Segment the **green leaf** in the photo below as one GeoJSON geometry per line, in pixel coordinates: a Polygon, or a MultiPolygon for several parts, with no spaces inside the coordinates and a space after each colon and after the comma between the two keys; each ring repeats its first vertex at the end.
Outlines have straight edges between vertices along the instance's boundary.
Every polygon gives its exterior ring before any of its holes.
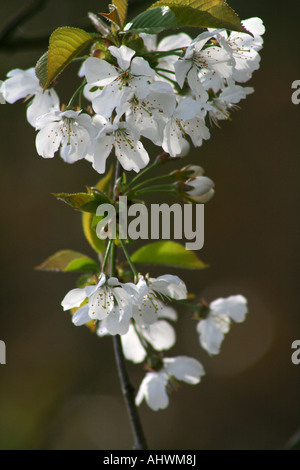
{"type": "Polygon", "coordinates": [[[164,265],[194,270],[195,269],[203,269],[209,267],[201,261],[193,251],[186,250],[185,247],[178,243],[171,241],[160,241],[154,243],[148,244],[142,247],[131,255],[131,261],[135,263],[160,265],[164,265]]]}
{"type": "Polygon", "coordinates": [[[35,68],[35,72],[38,79],[42,87],[44,87],[47,81],[48,65],[48,52],[45,52],[40,58],[36,64],[35,68]]]}
{"type": "Polygon", "coordinates": [[[97,210],[98,206],[104,203],[112,203],[113,201],[103,192],[96,188],[90,188],[89,193],[76,193],[72,194],[64,193],[54,194],[55,197],[69,205],[73,208],[80,211],[85,212],[89,212],[95,214],[97,210]]]}
{"type": "Polygon", "coordinates": [[[89,45],[96,40],[94,36],[79,28],[69,27],[60,27],[54,31],[50,37],[48,53],[48,60],[46,60],[45,53],[36,66],[36,72],[39,79],[44,90],[48,88],[54,80],[75,57],[84,49],[89,45]]]}
{"type": "Polygon", "coordinates": [[[126,25],[125,30],[137,32],[142,31],[156,33],[167,29],[180,28],[185,26],[209,28],[223,28],[236,31],[247,32],[243,26],[237,14],[222,0],[162,0],[155,3],[146,11],[139,15],[126,25]]]}
{"type": "Polygon", "coordinates": [[[39,266],[35,269],[45,271],[68,272],[74,271],[79,272],[86,272],[99,273],[99,265],[90,258],[80,253],[70,250],[61,250],[46,260],[39,266]]]}
{"type": "Polygon", "coordinates": [[[122,25],[124,25],[126,20],[128,5],[128,0],[113,0],[112,4],[117,8],[121,21],[122,25]]]}
{"type": "MultiPolygon", "coordinates": [[[[82,216],[82,223],[84,234],[87,240],[93,249],[98,253],[104,254],[105,252],[107,242],[98,238],[95,230],[93,227],[94,218],[94,214],[88,212],[84,212],[82,216]]],[[[113,174],[113,166],[111,168],[104,178],[101,179],[96,186],[97,189],[105,194],[109,197],[112,176],[113,174]]]]}

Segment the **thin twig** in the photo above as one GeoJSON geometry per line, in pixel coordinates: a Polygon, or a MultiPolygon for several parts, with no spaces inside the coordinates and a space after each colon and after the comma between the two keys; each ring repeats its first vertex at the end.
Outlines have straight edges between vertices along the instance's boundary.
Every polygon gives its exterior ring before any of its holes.
{"type": "Polygon", "coordinates": [[[134,438],[134,450],[147,450],[147,445],[145,437],[139,416],[137,408],[135,404],[135,391],[131,383],[128,375],[125,361],[120,336],[116,335],[113,339],[114,345],[115,356],[118,369],[118,372],[121,384],[122,390],[126,405],[128,414],[130,421],[134,438]]]}
{"type": "MultiPolygon", "coordinates": [[[[147,445],[146,440],[139,415],[137,407],[135,403],[135,390],[130,381],[127,370],[126,363],[122,347],[120,335],[115,335],[113,338],[115,357],[122,391],[134,439],[134,450],[143,450],[147,449],[147,445]]],[[[110,272],[110,276],[114,276],[115,272],[114,259],[114,249],[111,253],[110,272]]],[[[121,167],[119,162],[117,162],[115,179],[115,183],[122,173],[121,167]]]]}

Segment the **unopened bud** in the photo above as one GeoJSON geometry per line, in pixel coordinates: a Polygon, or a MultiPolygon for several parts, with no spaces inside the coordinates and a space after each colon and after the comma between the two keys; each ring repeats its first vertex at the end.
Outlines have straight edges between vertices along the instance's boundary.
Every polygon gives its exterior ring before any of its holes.
{"type": "Polygon", "coordinates": [[[184,191],[189,198],[195,202],[200,203],[205,203],[209,201],[213,197],[214,193],[214,182],[210,178],[203,176],[198,176],[188,181],[188,183],[184,187],[184,191]]]}

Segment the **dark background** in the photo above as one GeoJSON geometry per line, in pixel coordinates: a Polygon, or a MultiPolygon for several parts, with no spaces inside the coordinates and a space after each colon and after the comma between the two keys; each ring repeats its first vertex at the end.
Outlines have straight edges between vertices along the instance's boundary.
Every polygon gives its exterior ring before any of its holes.
{"type": "MultiPolygon", "coordinates": [[[[151,449],[277,449],[283,447],[300,426],[299,378],[300,367],[291,363],[291,343],[300,337],[298,298],[299,180],[299,108],[291,103],[291,83],[300,77],[298,50],[299,27],[295,1],[278,10],[273,1],[237,0],[229,2],[243,18],[260,15],[267,27],[260,71],[255,73],[250,85],[255,86],[255,93],[241,103],[242,109],[233,115],[232,121],[212,130],[212,138],[184,161],[202,165],[216,184],[216,195],[206,207],[205,226],[205,246],[198,255],[211,267],[199,273],[168,269],[184,278],[190,290],[210,301],[218,297],[241,293],[249,299],[249,316],[243,325],[234,325],[224,342],[221,355],[211,358],[200,348],[190,312],[181,311],[177,327],[178,343],[166,356],[185,355],[194,356],[203,363],[207,374],[199,386],[183,385],[171,398],[171,403],[167,410],[154,413],[144,404],[139,408],[151,449]]],[[[82,233],[80,215],[55,199],[50,193],[82,191],[85,184],[94,185],[99,178],[86,161],[67,166],[57,155],[53,160],[44,160],[35,153],[35,131],[25,122],[25,106],[20,102],[1,106],[1,300],[0,337],[7,345],[7,364],[0,367],[0,449],[128,449],[133,444],[117,377],[110,338],[99,339],[84,328],[74,328],[68,312],[61,311],[60,303],[67,291],[75,286],[76,275],[37,272],[33,268],[58,249],[69,248],[94,256],[82,233]]],[[[48,36],[57,26],[88,26],[86,11],[106,11],[106,1],[50,0],[44,10],[19,29],[18,37],[48,36]]],[[[18,52],[0,50],[0,78],[4,79],[7,72],[16,67],[25,69],[32,66],[44,51],[42,47],[18,52]]],[[[0,21],[2,25],[27,3],[20,0],[9,0],[0,3],[0,21]]],[[[61,96],[69,97],[74,88],[74,68],[66,72],[59,84],[61,96]]],[[[129,364],[129,370],[134,386],[138,386],[144,374],[142,367],[129,364]]],[[[152,270],[151,275],[164,274],[166,270],[152,270]]]]}

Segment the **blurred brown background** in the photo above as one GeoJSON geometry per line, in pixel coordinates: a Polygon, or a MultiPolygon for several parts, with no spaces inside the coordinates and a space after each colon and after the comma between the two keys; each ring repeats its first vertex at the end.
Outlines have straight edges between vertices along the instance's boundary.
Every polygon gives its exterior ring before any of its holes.
{"type": "MultiPolygon", "coordinates": [[[[177,327],[178,343],[166,356],[182,354],[197,357],[203,364],[207,372],[201,384],[195,387],[184,385],[173,395],[169,409],[155,413],[144,404],[139,408],[151,449],[277,449],[282,447],[300,426],[299,376],[300,367],[291,363],[291,343],[300,337],[300,326],[298,302],[299,176],[299,108],[291,103],[291,83],[300,77],[298,47],[298,18],[291,12],[298,2],[289,2],[289,12],[276,10],[271,0],[236,0],[229,2],[243,18],[261,16],[267,29],[261,67],[251,80],[256,92],[241,103],[242,109],[233,115],[233,121],[212,130],[212,138],[190,156],[189,161],[202,165],[216,184],[216,195],[206,207],[205,246],[198,255],[212,267],[199,273],[169,269],[183,278],[191,291],[211,301],[217,297],[241,293],[249,298],[249,316],[244,324],[234,326],[224,342],[221,355],[211,358],[200,348],[190,312],[181,311],[177,327]]],[[[94,185],[98,177],[86,161],[67,166],[57,155],[54,160],[45,160],[35,154],[35,131],[25,122],[25,106],[21,103],[0,106],[1,130],[1,300],[0,337],[7,345],[7,364],[0,367],[0,449],[131,449],[132,440],[117,377],[110,338],[99,339],[84,328],[75,328],[59,304],[67,291],[75,286],[76,275],[36,272],[34,267],[59,249],[68,248],[94,255],[81,232],[80,215],[56,200],[50,193],[81,191],[85,184],[94,185]]],[[[48,35],[59,25],[88,26],[86,11],[106,11],[106,1],[50,0],[44,10],[20,29],[18,36],[30,37],[48,35]]],[[[0,50],[0,79],[10,70],[17,67],[26,69],[32,66],[44,51],[44,47],[18,52],[0,50]]],[[[1,26],[27,2],[11,0],[0,3],[0,22],[1,26]]],[[[75,71],[74,67],[62,77],[59,84],[61,95],[67,98],[74,89],[72,81],[75,71]]],[[[141,366],[129,364],[129,372],[135,387],[139,385],[144,373],[141,366]]],[[[150,269],[153,276],[167,271],[150,269]]]]}

